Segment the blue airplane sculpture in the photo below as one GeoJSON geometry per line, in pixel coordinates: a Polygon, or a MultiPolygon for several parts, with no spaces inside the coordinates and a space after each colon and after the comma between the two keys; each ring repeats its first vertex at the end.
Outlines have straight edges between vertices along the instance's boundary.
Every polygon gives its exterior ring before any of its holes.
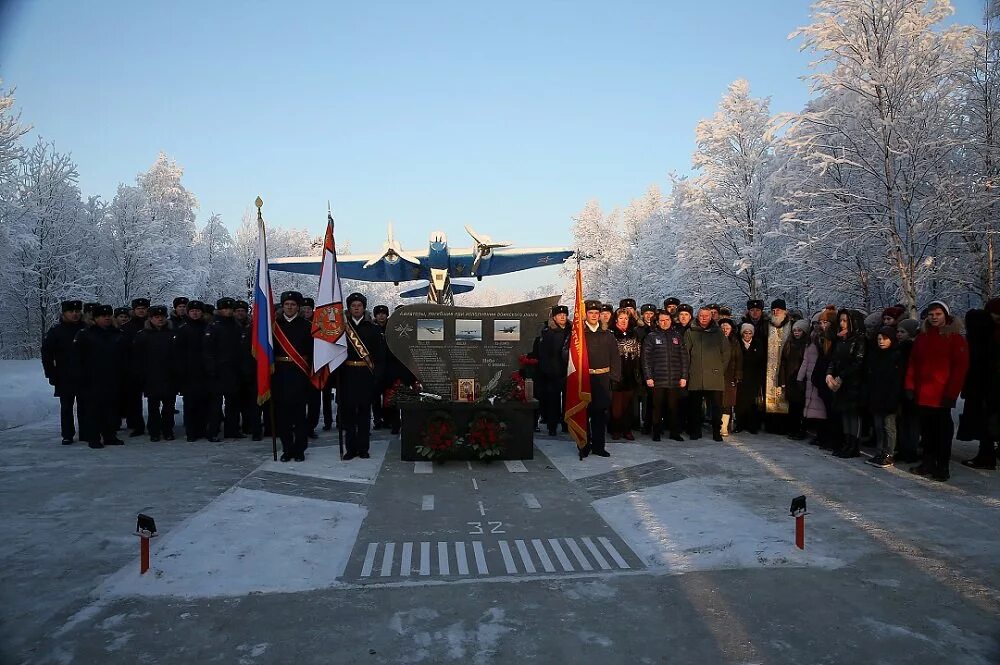
{"type": "MultiPolygon", "coordinates": [[[[509,249],[510,243],[493,241],[490,237],[478,233],[468,225],[464,227],[476,244],[471,248],[450,250],[445,234],[441,232],[432,232],[427,253],[407,253],[395,238],[391,223],[380,253],[374,254],[336,257],[339,277],[353,280],[401,283],[420,280],[426,283],[402,292],[399,296],[408,298],[426,295],[428,302],[454,306],[454,294],[471,291],[483,277],[509,273],[532,268],[562,263],[573,254],[572,250],[556,248],[509,249]]],[[[321,257],[281,257],[268,262],[271,270],[318,275],[321,268],[321,257]]]]}

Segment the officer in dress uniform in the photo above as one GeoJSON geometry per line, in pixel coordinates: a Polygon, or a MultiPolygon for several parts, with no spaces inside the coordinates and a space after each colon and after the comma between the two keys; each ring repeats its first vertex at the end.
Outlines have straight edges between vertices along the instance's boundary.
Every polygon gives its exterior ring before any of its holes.
{"type": "Polygon", "coordinates": [[[79,408],[78,389],[71,361],[74,337],[85,327],[81,321],[83,304],[81,300],[70,300],[61,302],[62,315],[60,322],[50,328],[45,337],[41,349],[41,358],[45,377],[54,388],[54,395],[60,399],[60,413],[62,444],[67,445],[72,444],[77,430],[74,426],[74,403],[77,403],[77,420],[81,425],[80,430],[81,440],[85,437],[82,425],[84,417],[79,408]]]}
{"type": "MultiPolygon", "coordinates": [[[[141,436],[145,431],[145,422],[143,416],[142,383],[137,381],[130,370],[124,386],[123,401],[123,412],[131,437],[141,436]]],[[[149,299],[143,298],[137,298],[132,300],[132,316],[122,329],[125,335],[127,350],[131,351],[136,334],[145,328],[148,318],[149,299]]],[[[130,362],[130,358],[125,357],[126,364],[130,362]]]]}
{"type": "Polygon", "coordinates": [[[345,333],[348,337],[348,357],[338,369],[338,381],[337,398],[340,426],[345,432],[345,461],[355,457],[368,458],[369,452],[372,400],[384,373],[384,341],[375,324],[365,318],[366,299],[361,293],[352,293],[347,298],[348,314],[345,324],[345,333]]]}
{"type": "Polygon", "coordinates": [[[204,356],[203,352],[206,323],[203,317],[204,305],[201,301],[191,300],[188,305],[187,322],[176,331],[179,385],[184,398],[183,420],[187,442],[194,442],[206,435],[208,412],[210,396],[204,368],[204,356]]]}
{"type": "MultiPolygon", "coordinates": [[[[371,405],[373,417],[373,430],[380,430],[384,425],[385,417],[382,398],[385,390],[390,386],[384,384],[390,379],[387,374],[383,372],[382,381],[376,388],[371,405]]],[[[375,325],[383,340],[383,344],[385,344],[385,329],[389,315],[389,311],[387,305],[378,305],[372,310],[375,325]]]]}
{"type": "Polygon", "coordinates": [[[135,335],[131,351],[131,371],[147,400],[147,419],[150,441],[157,442],[162,438],[168,441],[174,440],[175,405],[177,390],[177,365],[175,335],[172,325],[167,318],[167,308],[163,305],[149,307],[149,321],[146,327],[135,335]]]}
{"type": "Polygon", "coordinates": [[[239,423],[241,406],[242,362],[241,329],[233,315],[235,300],[224,296],[216,302],[216,319],[206,327],[203,345],[204,363],[210,386],[211,400],[208,412],[207,430],[209,442],[219,442],[221,424],[223,438],[244,439],[239,423]]]}
{"type": "Polygon", "coordinates": [[[107,445],[122,445],[123,441],[117,438],[116,432],[120,421],[118,409],[118,397],[120,388],[126,379],[127,366],[125,362],[128,353],[123,332],[112,324],[113,309],[111,305],[99,305],[93,309],[94,325],[78,333],[74,340],[73,355],[82,396],[85,404],[84,412],[85,418],[84,429],[90,448],[102,448],[107,445]]]}
{"type": "Polygon", "coordinates": [[[288,291],[281,294],[281,310],[275,318],[274,343],[275,365],[271,388],[274,404],[275,430],[282,443],[281,462],[304,461],[308,440],[307,400],[309,396],[313,343],[310,324],[298,313],[304,297],[298,291],[288,291]]]}
{"type": "Polygon", "coordinates": [[[605,447],[608,410],[611,404],[611,382],[621,380],[621,362],[617,342],[612,332],[601,326],[600,318],[602,306],[598,300],[589,300],[585,302],[586,316],[584,334],[586,339],[591,386],[591,401],[587,407],[588,421],[588,444],[580,453],[581,459],[591,453],[604,457],[610,456],[605,447]]]}
{"type": "Polygon", "coordinates": [[[543,410],[543,419],[546,423],[549,436],[556,436],[560,423],[562,423],[562,431],[566,432],[567,426],[563,421],[565,392],[568,357],[564,352],[572,331],[568,323],[568,308],[563,305],[556,305],[551,310],[551,315],[546,327],[542,332],[538,351],[540,371],[544,393],[543,410]]]}

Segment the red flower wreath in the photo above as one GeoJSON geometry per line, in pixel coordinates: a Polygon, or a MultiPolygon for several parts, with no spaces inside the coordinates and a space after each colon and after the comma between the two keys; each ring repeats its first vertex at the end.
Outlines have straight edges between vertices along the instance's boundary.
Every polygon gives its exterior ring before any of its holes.
{"type": "Polygon", "coordinates": [[[453,418],[447,412],[439,411],[431,414],[426,422],[422,436],[421,445],[416,447],[416,452],[428,459],[443,459],[454,454],[458,439],[453,418]]]}
{"type": "Polygon", "coordinates": [[[493,413],[486,411],[480,411],[475,414],[470,421],[469,428],[464,438],[465,445],[481,460],[488,461],[501,455],[506,432],[506,425],[493,413]]]}

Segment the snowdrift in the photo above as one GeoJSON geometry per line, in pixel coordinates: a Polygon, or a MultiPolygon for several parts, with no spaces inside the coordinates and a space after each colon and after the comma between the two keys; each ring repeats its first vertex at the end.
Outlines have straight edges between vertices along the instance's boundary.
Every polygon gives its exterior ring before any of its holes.
{"type": "Polygon", "coordinates": [[[9,429],[58,415],[59,409],[59,400],[53,396],[53,389],[44,377],[41,362],[37,358],[28,360],[0,360],[0,430],[9,429]]]}

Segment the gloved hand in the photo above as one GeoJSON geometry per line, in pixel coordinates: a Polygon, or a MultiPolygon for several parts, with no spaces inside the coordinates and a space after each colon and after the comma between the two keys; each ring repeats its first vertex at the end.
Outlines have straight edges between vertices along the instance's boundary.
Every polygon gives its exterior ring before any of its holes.
{"type": "Polygon", "coordinates": [[[951,410],[950,409],[954,408],[956,404],[956,400],[948,397],[944,397],[941,401],[941,407],[951,410]]]}

